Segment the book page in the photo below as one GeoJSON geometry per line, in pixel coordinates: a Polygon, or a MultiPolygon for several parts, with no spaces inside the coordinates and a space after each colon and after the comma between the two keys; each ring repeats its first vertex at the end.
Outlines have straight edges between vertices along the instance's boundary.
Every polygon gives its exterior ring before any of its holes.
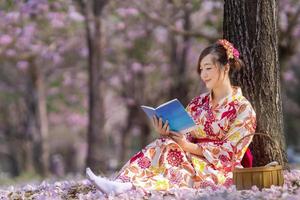
{"type": "Polygon", "coordinates": [[[172,100],[171,100],[167,102],[162,104],[156,108],[156,109],[166,106],[166,105],[171,103],[179,99],[174,99],[172,100]]]}

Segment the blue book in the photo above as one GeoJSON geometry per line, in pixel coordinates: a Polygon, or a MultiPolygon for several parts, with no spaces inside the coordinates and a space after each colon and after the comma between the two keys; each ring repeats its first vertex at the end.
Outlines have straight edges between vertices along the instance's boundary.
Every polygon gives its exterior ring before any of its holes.
{"type": "Polygon", "coordinates": [[[161,117],[164,124],[168,119],[170,130],[178,132],[185,133],[190,131],[194,129],[196,125],[192,118],[186,111],[184,107],[177,98],[172,100],[167,102],[161,105],[156,108],[151,107],[142,105],[141,107],[150,119],[155,115],[159,118],[161,117]]]}

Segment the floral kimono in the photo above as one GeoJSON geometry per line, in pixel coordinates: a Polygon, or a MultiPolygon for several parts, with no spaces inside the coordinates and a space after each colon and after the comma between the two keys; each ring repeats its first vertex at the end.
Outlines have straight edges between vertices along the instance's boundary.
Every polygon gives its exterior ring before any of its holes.
{"type": "Polygon", "coordinates": [[[206,93],[194,98],[188,105],[186,109],[197,125],[197,129],[184,135],[190,142],[195,143],[202,149],[203,156],[195,155],[185,151],[174,141],[170,138],[166,137],[157,139],[132,157],[125,165],[118,174],[116,180],[124,182],[131,182],[134,186],[142,188],[146,190],[166,190],[172,188],[186,187],[199,188],[203,188],[209,186],[213,188],[217,185],[222,185],[227,187],[232,185],[232,169],[235,167],[243,167],[240,163],[247,148],[252,140],[252,136],[245,138],[237,147],[236,145],[240,138],[244,136],[255,132],[256,124],[256,114],[248,100],[242,94],[241,88],[234,86],[233,93],[220,100],[213,108],[211,103],[212,97],[210,92],[206,93]],[[233,155],[235,155],[235,159],[233,161],[233,155]]]}

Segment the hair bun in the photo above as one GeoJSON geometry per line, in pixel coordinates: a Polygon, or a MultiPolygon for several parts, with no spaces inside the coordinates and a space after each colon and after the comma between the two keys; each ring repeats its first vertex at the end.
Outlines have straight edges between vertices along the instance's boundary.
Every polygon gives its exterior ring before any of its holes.
{"type": "Polygon", "coordinates": [[[229,63],[230,67],[231,68],[235,71],[238,71],[245,66],[243,61],[241,59],[237,58],[232,58],[234,59],[229,59],[229,63]]]}

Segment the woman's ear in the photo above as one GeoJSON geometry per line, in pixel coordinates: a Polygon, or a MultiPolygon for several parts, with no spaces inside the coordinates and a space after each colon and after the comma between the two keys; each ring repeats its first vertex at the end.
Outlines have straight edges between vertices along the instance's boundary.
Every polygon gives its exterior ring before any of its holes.
{"type": "Polygon", "coordinates": [[[225,66],[225,72],[229,72],[230,68],[230,66],[231,65],[227,64],[225,66]]]}

